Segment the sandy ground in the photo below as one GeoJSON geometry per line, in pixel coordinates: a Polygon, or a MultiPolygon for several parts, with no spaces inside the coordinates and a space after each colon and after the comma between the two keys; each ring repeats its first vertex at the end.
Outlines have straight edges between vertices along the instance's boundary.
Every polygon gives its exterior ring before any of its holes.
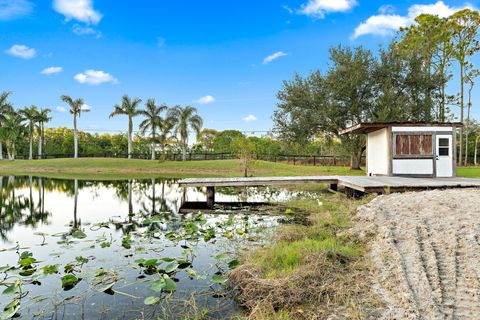
{"type": "Polygon", "coordinates": [[[382,296],[385,301],[386,308],[383,312],[383,319],[480,319],[480,189],[456,189],[454,190],[440,190],[379,196],[367,205],[360,207],[357,213],[354,231],[363,236],[373,234],[372,255],[377,274],[374,290],[382,296]]]}

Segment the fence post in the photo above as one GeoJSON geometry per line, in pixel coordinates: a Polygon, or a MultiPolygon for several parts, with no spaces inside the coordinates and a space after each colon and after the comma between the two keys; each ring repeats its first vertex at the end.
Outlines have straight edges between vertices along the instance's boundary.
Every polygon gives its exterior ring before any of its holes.
{"type": "Polygon", "coordinates": [[[296,165],[296,158],[297,157],[293,156],[293,164],[296,165]]]}
{"type": "Polygon", "coordinates": [[[313,156],[313,165],[316,166],[316,156],[313,156]]]}

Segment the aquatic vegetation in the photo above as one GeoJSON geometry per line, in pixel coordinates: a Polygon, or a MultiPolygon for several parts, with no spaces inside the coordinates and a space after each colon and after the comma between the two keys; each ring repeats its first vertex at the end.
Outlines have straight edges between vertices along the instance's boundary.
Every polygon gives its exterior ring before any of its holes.
{"type": "MultiPolygon", "coordinates": [[[[205,213],[197,211],[179,214],[176,210],[168,208],[168,198],[163,193],[160,197],[150,196],[150,184],[130,182],[131,188],[116,182],[100,183],[83,182],[78,184],[85,196],[90,196],[90,211],[81,211],[85,203],[78,202],[78,192],[65,181],[58,182],[62,187],[53,185],[52,180],[43,179],[38,185],[55,191],[42,190],[42,206],[50,219],[48,224],[30,224],[24,238],[19,237],[15,246],[9,245],[8,241],[0,242],[0,261],[5,262],[4,266],[0,265],[0,304],[3,308],[0,320],[18,316],[44,318],[60,313],[64,317],[76,317],[82,304],[89,303],[86,311],[92,319],[102,314],[144,314],[153,315],[158,307],[169,317],[181,313],[179,302],[189,300],[202,314],[208,309],[211,314],[217,308],[219,317],[239,310],[229,292],[227,273],[239,265],[237,254],[239,249],[266,241],[269,231],[277,225],[280,217],[255,214],[246,211],[205,213]],[[64,203],[71,203],[73,216],[68,215],[64,203]]],[[[8,230],[21,231],[14,222],[4,235],[10,238],[17,237],[8,230]]],[[[19,185],[6,191],[18,193],[14,197],[21,197],[24,189],[19,185]]],[[[184,197],[172,187],[171,191],[174,196],[184,197]]],[[[166,194],[165,186],[155,188],[166,194]]],[[[18,219],[22,224],[25,220],[21,214],[18,219]]],[[[27,183],[26,193],[28,198],[30,187],[27,183]]]]}

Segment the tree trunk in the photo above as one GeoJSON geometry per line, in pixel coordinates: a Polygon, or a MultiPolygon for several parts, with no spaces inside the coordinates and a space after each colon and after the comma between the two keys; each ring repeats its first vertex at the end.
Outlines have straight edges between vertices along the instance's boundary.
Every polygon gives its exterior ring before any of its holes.
{"type": "Polygon", "coordinates": [[[29,160],[33,160],[33,128],[32,124],[30,124],[29,139],[29,160]]]}
{"type": "Polygon", "coordinates": [[[155,131],[152,131],[152,136],[151,151],[152,155],[151,153],[151,160],[155,160],[156,156],[155,158],[155,131]]]}
{"type": "Polygon", "coordinates": [[[182,161],[186,161],[187,143],[188,142],[184,140],[186,139],[182,139],[182,161]]]}
{"type": "Polygon", "coordinates": [[[74,158],[77,159],[78,157],[78,147],[77,124],[77,118],[75,113],[74,118],[74,158]]]}
{"type": "Polygon", "coordinates": [[[477,136],[475,142],[474,158],[474,165],[477,166],[477,157],[478,147],[478,143],[480,136],[477,136]]]}
{"type": "Polygon", "coordinates": [[[361,170],[361,163],[363,151],[355,151],[351,156],[351,158],[350,169],[355,170],[361,170]]]}
{"type": "Polygon", "coordinates": [[[467,115],[467,119],[465,127],[465,151],[464,166],[467,166],[468,162],[468,149],[469,127],[470,123],[471,103],[471,93],[473,89],[473,85],[471,82],[470,87],[468,93],[468,98],[467,115]]]}
{"type": "Polygon", "coordinates": [[[40,122],[39,127],[39,133],[38,150],[38,155],[37,157],[39,160],[42,159],[42,152],[43,136],[42,132],[43,132],[42,124],[40,122]]]}
{"type": "MultiPolygon", "coordinates": [[[[464,123],[464,76],[463,71],[464,65],[463,67],[463,62],[460,61],[460,80],[461,84],[460,93],[460,122],[464,123]]],[[[463,154],[463,140],[464,142],[463,135],[463,127],[460,127],[460,136],[458,164],[460,165],[462,164],[463,154]]]]}
{"type": "Polygon", "coordinates": [[[3,145],[1,141],[0,142],[0,160],[3,160],[3,145]]]}
{"type": "Polygon", "coordinates": [[[132,119],[129,115],[128,132],[128,159],[131,159],[132,147],[132,129],[133,125],[132,123],[132,119]]]}

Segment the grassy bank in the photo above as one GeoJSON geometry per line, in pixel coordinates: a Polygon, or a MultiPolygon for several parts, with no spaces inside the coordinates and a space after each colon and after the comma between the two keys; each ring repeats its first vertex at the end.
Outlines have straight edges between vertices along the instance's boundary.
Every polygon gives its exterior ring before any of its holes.
{"type": "Polygon", "coordinates": [[[231,272],[230,277],[233,283],[239,290],[239,299],[251,312],[251,319],[301,319],[326,318],[334,313],[341,318],[356,319],[363,319],[372,307],[377,305],[377,298],[371,295],[370,268],[366,244],[344,231],[351,225],[351,218],[358,206],[371,200],[370,196],[361,200],[348,199],[343,195],[322,193],[320,205],[316,199],[288,202],[290,214],[308,215],[309,225],[285,225],[279,228],[274,243],[267,248],[259,249],[246,253],[242,259],[242,265],[231,272]]]}
{"type": "MultiPolygon", "coordinates": [[[[242,169],[238,160],[219,160],[207,161],[165,162],[146,160],[113,159],[99,158],[81,158],[79,159],[64,159],[32,160],[0,161],[0,175],[31,175],[54,178],[112,179],[162,177],[167,178],[204,177],[231,177],[242,176],[242,169]]],[[[260,176],[332,175],[364,175],[363,171],[357,171],[344,167],[325,167],[299,166],[277,163],[258,161],[253,168],[253,175],[260,176]]]]}

